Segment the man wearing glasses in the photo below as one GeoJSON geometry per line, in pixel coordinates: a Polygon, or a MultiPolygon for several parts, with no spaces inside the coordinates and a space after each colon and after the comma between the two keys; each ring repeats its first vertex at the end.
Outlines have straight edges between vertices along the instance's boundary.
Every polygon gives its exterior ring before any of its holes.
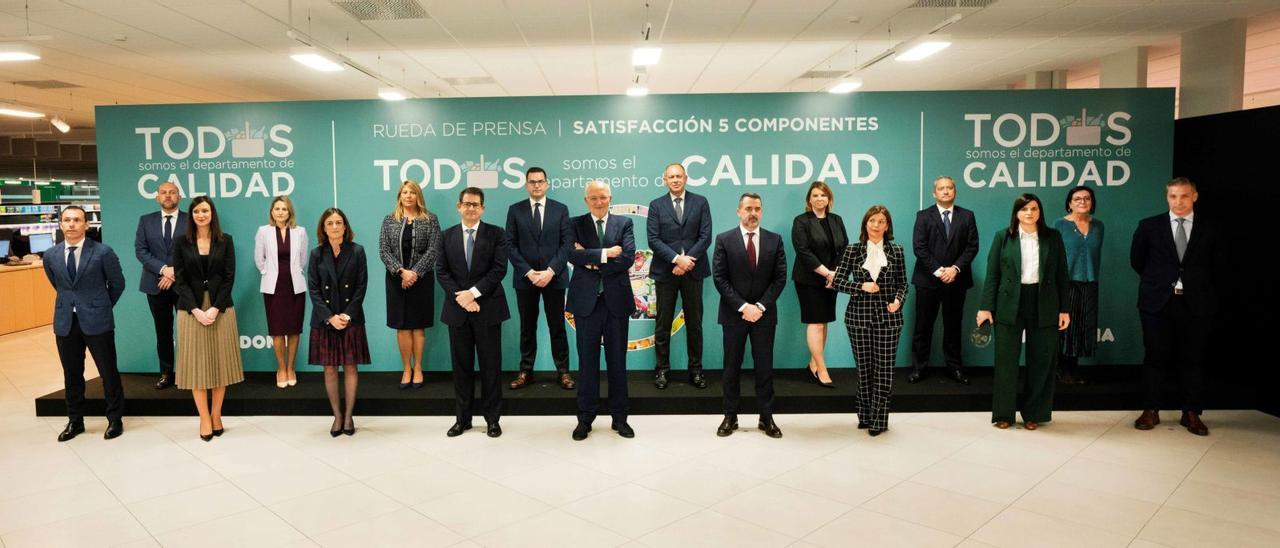
{"type": "Polygon", "coordinates": [[[568,357],[569,353],[564,316],[565,291],[569,280],[564,271],[574,244],[567,205],[547,197],[548,181],[545,169],[531,166],[526,173],[526,188],[529,198],[512,204],[508,209],[505,228],[510,247],[509,259],[514,274],[513,281],[520,321],[520,371],[509,387],[515,391],[534,382],[532,375],[537,354],[537,336],[540,299],[545,312],[551,344],[551,354],[557,373],[557,383],[563,390],[575,389],[575,383],[569,372],[568,357]]]}

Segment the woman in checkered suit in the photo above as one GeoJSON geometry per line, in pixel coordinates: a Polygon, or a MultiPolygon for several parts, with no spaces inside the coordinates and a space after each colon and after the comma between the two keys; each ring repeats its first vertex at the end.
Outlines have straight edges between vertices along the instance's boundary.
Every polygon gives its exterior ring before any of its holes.
{"type": "Polygon", "coordinates": [[[859,242],[846,247],[835,274],[833,288],[851,295],[845,314],[845,321],[859,373],[858,428],[869,430],[870,436],[876,436],[887,430],[888,409],[899,338],[903,325],[902,307],[908,291],[905,275],[904,253],[902,247],[892,242],[893,232],[890,212],[884,206],[874,205],[866,213],[862,221],[859,242]]]}

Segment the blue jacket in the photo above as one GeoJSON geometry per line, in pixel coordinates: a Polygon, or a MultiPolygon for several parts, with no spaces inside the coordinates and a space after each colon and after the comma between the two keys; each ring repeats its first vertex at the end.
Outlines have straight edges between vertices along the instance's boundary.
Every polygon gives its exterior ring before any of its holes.
{"type": "Polygon", "coordinates": [[[709,205],[706,198],[686,190],[684,194],[684,208],[683,222],[677,222],[676,212],[669,192],[650,202],[646,223],[647,245],[653,253],[649,276],[658,281],[667,281],[676,277],[672,274],[674,257],[681,254],[689,256],[695,260],[695,269],[686,275],[698,279],[704,279],[712,273],[707,254],[712,242],[712,221],[709,205]]]}
{"type": "MultiPolygon", "coordinates": [[[[163,266],[173,266],[173,245],[166,247],[163,241],[163,232],[162,212],[158,211],[140,216],[135,236],[135,256],[142,266],[139,291],[153,296],[162,292],[158,287],[159,271],[163,266]]],[[[175,242],[184,237],[187,223],[187,213],[178,211],[174,221],[172,241],[175,242]]]]}
{"type": "Polygon", "coordinates": [[[574,241],[585,248],[572,250],[569,260],[574,266],[566,300],[566,309],[579,318],[592,315],[599,294],[598,288],[603,287],[604,301],[610,312],[617,317],[630,316],[635,310],[635,301],[628,272],[634,263],[635,247],[632,220],[620,215],[609,214],[606,222],[604,242],[600,242],[590,213],[571,219],[574,241]],[[602,263],[600,259],[602,250],[617,245],[624,249],[621,254],[602,263]]]}
{"type": "Polygon", "coordinates": [[[514,289],[530,290],[535,288],[525,275],[531,270],[552,269],[555,275],[547,287],[562,289],[567,287],[569,277],[565,269],[574,243],[567,205],[546,197],[541,231],[533,225],[531,201],[527,198],[510,205],[506,218],[505,231],[509,244],[509,259],[512,269],[514,289]]]}
{"type": "Polygon", "coordinates": [[[118,257],[109,246],[85,238],[77,253],[77,274],[74,281],[70,280],[65,258],[66,242],[57,244],[45,253],[43,265],[47,277],[57,293],[55,302],[53,327],[56,335],[65,336],[70,334],[73,314],[78,317],[81,331],[86,335],[100,335],[114,330],[113,308],[125,290],[125,281],[118,257]]]}

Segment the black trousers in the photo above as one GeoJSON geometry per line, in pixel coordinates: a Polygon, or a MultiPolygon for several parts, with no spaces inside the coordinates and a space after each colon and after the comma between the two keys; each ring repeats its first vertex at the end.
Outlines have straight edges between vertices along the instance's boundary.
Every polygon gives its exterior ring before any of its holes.
{"type": "Polygon", "coordinates": [[[747,341],[750,340],[752,357],[754,366],[755,392],[759,414],[763,417],[772,416],[774,397],[773,374],[773,347],[776,329],[776,324],[744,323],[723,324],[724,339],[723,344],[724,369],[723,376],[723,410],[726,415],[737,415],[740,398],[740,377],[747,341]]]}
{"type": "Polygon", "coordinates": [[[533,371],[537,353],[537,336],[539,313],[539,300],[541,299],[545,311],[547,325],[551,342],[552,357],[557,371],[562,374],[568,372],[569,349],[566,332],[564,315],[565,293],[564,288],[538,287],[527,290],[516,289],[517,308],[520,319],[520,370],[527,372],[533,371]]]}
{"type": "Polygon", "coordinates": [[[97,335],[86,335],[81,330],[77,315],[73,314],[71,329],[67,336],[55,336],[60,361],[64,372],[64,384],[68,418],[70,422],[83,424],[83,416],[81,408],[84,401],[85,387],[84,371],[85,367],[85,354],[86,348],[93,357],[102,380],[106,404],[106,418],[112,422],[122,419],[124,404],[124,393],[120,375],[118,371],[114,331],[110,331],[97,335]]]}
{"type": "Polygon", "coordinates": [[[940,307],[942,312],[943,334],[942,348],[946,365],[951,370],[958,370],[961,365],[961,321],[967,289],[954,283],[935,289],[927,288],[916,285],[915,310],[915,323],[912,338],[912,349],[913,353],[912,370],[920,373],[927,367],[931,353],[934,326],[940,307]]]}
{"type": "Polygon", "coordinates": [[[147,294],[147,300],[153,321],[157,341],[156,350],[159,363],[160,373],[174,374],[174,355],[175,349],[174,324],[178,298],[175,292],[171,290],[167,290],[155,295],[147,294]]]}
{"type": "Polygon", "coordinates": [[[608,377],[610,413],[614,422],[626,421],[629,411],[628,387],[626,373],[627,336],[629,316],[614,316],[609,310],[602,293],[597,300],[591,315],[575,317],[579,372],[576,391],[579,423],[590,425],[597,415],[600,401],[599,372],[602,340],[608,377]]]}
{"type": "Polygon", "coordinates": [[[455,412],[458,423],[471,425],[475,386],[476,367],[477,357],[480,380],[480,408],[488,424],[497,423],[501,416],[502,394],[500,379],[502,351],[501,334],[501,323],[485,325],[471,317],[462,326],[449,326],[450,345],[454,386],[456,398],[455,412]]]}
{"type": "Polygon", "coordinates": [[[1166,372],[1171,368],[1175,368],[1178,376],[1181,395],[1181,410],[1199,413],[1203,411],[1203,360],[1212,324],[1211,317],[1196,316],[1188,307],[1184,296],[1174,295],[1158,314],[1141,313],[1145,354],[1143,366],[1143,378],[1145,391],[1144,409],[1160,409],[1162,388],[1166,372]]]}
{"type": "Polygon", "coordinates": [[[659,372],[670,370],[670,351],[671,329],[675,318],[677,297],[682,303],[685,320],[688,362],[688,370],[692,373],[702,371],[703,330],[702,326],[703,310],[702,294],[704,279],[695,279],[690,273],[665,281],[655,281],[657,309],[655,332],[656,368],[659,372]]]}

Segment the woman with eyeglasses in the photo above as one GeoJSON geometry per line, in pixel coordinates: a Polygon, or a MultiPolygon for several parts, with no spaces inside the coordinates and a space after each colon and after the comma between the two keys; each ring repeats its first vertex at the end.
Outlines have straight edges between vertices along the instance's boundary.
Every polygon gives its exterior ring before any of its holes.
{"type": "Polygon", "coordinates": [[[1104,233],[1104,224],[1093,216],[1096,209],[1096,198],[1093,190],[1085,185],[1069,189],[1066,198],[1066,216],[1056,221],[1054,227],[1062,236],[1065,249],[1070,280],[1069,302],[1070,326],[1061,334],[1059,355],[1058,380],[1064,384],[1085,384],[1085,379],[1079,374],[1078,367],[1079,357],[1093,357],[1097,344],[1100,264],[1104,233]]]}

